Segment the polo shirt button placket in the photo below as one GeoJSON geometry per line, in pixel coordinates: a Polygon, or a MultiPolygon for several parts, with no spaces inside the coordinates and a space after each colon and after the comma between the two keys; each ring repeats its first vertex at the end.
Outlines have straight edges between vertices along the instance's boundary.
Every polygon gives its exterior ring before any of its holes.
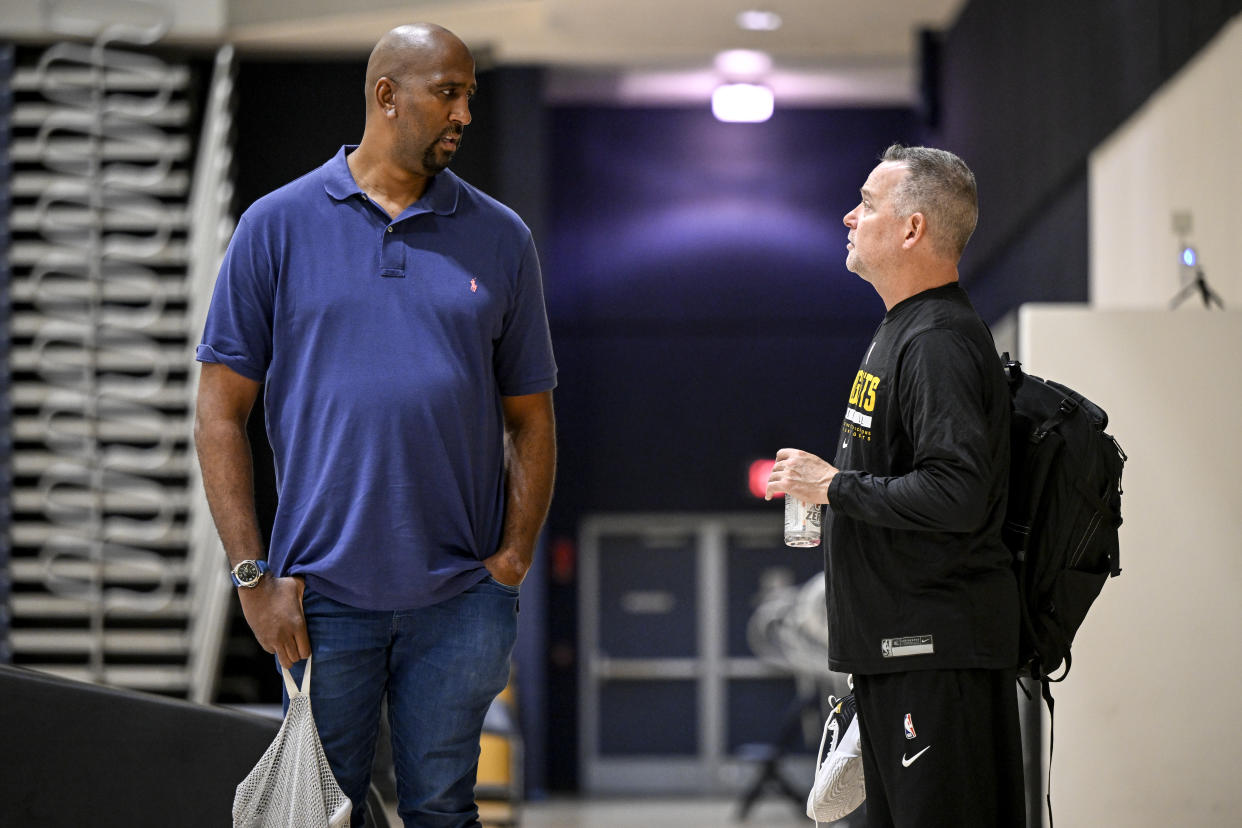
{"type": "Polygon", "coordinates": [[[385,236],[381,242],[381,276],[389,278],[405,278],[404,257],[400,241],[394,238],[390,243],[385,237],[394,233],[395,228],[393,224],[389,224],[385,231],[385,236]]]}

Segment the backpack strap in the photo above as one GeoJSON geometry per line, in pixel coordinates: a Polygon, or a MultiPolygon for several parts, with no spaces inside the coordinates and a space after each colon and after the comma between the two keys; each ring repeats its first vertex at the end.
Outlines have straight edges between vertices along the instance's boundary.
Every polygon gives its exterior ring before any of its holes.
{"type": "MultiPolygon", "coordinates": [[[[1061,682],[1067,677],[1071,667],[1072,661],[1072,656],[1069,644],[1064,642],[1064,638],[1061,636],[1061,641],[1065,654],[1063,660],[1063,665],[1064,669],[1059,677],[1054,678],[1050,675],[1041,675],[1040,680],[1045,683],[1050,682],[1061,682]]],[[[1059,634],[1059,627],[1057,631],[1059,634]]]]}
{"type": "MultiPolygon", "coordinates": [[[[1053,817],[1051,799],[1052,758],[1053,754],[1055,730],[1054,709],[1054,700],[1051,693],[1049,680],[1045,678],[1040,679],[1041,687],[1041,695],[1044,700],[1049,712],[1049,743],[1048,766],[1048,776],[1046,796],[1046,805],[1048,814],[1049,828],[1053,828],[1053,817]]],[[[1067,664],[1067,673],[1069,657],[1067,652],[1066,660],[1067,664]]]]}
{"type": "MultiPolygon", "coordinates": [[[[1018,520],[1011,518],[1005,521],[1004,528],[1016,557],[1021,563],[1025,561],[1031,532],[1039,505],[1038,498],[1031,498],[1031,492],[1043,492],[1052,466],[1064,446],[1058,435],[1059,444],[1055,449],[1032,452],[1030,463],[1018,480],[1010,480],[1009,502],[1028,504],[1018,520]]],[[[1066,410],[1064,400],[1061,408],[1032,431],[1027,440],[1027,444],[1037,446],[1043,443],[1073,410],[1073,406],[1066,410]]]]}
{"type": "MultiPolygon", "coordinates": [[[[1038,507],[1038,498],[1031,498],[1031,492],[1042,492],[1057,451],[1037,452],[1034,458],[1035,462],[1027,470],[1027,474],[1016,480],[1011,479],[1008,497],[1012,503],[1020,503],[1028,505],[1018,517],[1011,515],[1004,525],[1004,529],[1016,558],[1021,562],[1025,562],[1030,540],[1030,536],[1038,507]]],[[[1032,436],[1031,443],[1036,442],[1032,436]]]]}
{"type": "MultiPolygon", "coordinates": [[[[1031,494],[1043,492],[1051,469],[1064,445],[1060,437],[1047,429],[1040,429],[1040,436],[1037,440],[1033,434],[1027,441],[1031,444],[1043,443],[1050,433],[1057,444],[1045,446],[1042,451],[1032,452],[1025,474],[1011,480],[1009,495],[1011,507],[1003,528],[1005,540],[1014,557],[1013,564],[1019,590],[1023,594],[1027,588],[1027,556],[1032,528],[1040,507],[1040,498],[1031,494]],[[1018,513],[1011,505],[1024,503],[1024,508],[1018,513]]],[[[1028,640],[1035,643],[1039,640],[1030,608],[1026,600],[1018,600],[1022,629],[1028,640]]],[[[1031,676],[1036,679],[1045,677],[1037,663],[1032,665],[1031,676]]]]}

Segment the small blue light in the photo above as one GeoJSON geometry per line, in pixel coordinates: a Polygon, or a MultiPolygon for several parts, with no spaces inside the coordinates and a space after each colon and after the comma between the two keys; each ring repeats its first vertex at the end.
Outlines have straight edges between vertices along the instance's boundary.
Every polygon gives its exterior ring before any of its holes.
{"type": "Polygon", "coordinates": [[[1185,265],[1189,267],[1195,266],[1197,257],[1196,258],[1196,253],[1193,247],[1185,247],[1182,252],[1182,260],[1185,265]]]}

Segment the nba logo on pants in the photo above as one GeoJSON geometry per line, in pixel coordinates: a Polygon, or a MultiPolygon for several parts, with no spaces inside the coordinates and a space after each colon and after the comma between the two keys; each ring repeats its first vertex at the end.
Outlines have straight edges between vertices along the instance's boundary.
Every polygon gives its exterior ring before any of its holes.
{"type": "Polygon", "coordinates": [[[906,713],[904,720],[904,727],[905,739],[910,740],[916,738],[916,733],[912,721],[911,713],[906,713]]]}

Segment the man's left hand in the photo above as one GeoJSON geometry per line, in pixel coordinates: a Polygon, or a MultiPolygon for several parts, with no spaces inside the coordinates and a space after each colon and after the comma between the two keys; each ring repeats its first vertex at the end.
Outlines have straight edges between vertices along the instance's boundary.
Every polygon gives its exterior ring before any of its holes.
{"type": "Polygon", "coordinates": [[[530,562],[523,559],[521,555],[512,549],[504,549],[487,558],[482,561],[493,578],[505,585],[516,587],[521,585],[530,567],[530,562]]]}

